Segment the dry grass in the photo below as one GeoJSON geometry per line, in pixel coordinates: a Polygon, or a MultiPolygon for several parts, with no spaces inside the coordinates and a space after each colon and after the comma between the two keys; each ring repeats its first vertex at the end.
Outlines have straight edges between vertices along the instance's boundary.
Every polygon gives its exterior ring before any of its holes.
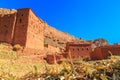
{"type": "MultiPolygon", "coordinates": [[[[90,79],[89,80],[97,79],[95,80],[113,80],[114,77],[114,80],[119,80],[120,78],[117,76],[120,75],[120,56],[111,56],[110,59],[105,60],[93,61],[86,62],[81,59],[81,58],[76,61],[76,62],[72,60],[71,54],[69,51],[69,56],[70,60],[68,61],[63,59],[62,63],[60,64],[55,63],[54,65],[47,64],[46,62],[32,62],[33,59],[29,56],[17,56],[16,52],[12,51],[11,47],[9,45],[5,44],[0,44],[0,80],[2,79],[5,80],[25,80],[29,79],[30,80],[39,80],[37,79],[43,80],[55,79],[55,80],[59,79],[62,80],[63,77],[64,79],[65,80],[74,80],[79,79],[86,80],[90,79]],[[44,74],[44,78],[43,76],[44,74]],[[42,79],[41,78],[42,76],[42,79]]],[[[54,59],[56,59],[55,57],[54,55],[54,59]]]]}

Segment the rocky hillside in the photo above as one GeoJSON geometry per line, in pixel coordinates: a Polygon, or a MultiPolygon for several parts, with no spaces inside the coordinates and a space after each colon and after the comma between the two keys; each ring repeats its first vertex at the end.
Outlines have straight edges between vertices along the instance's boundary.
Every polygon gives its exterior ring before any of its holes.
{"type": "Polygon", "coordinates": [[[91,40],[87,41],[92,44],[92,48],[95,48],[101,46],[109,45],[108,41],[102,38],[97,38],[99,39],[91,40]]]}
{"type": "Polygon", "coordinates": [[[45,44],[50,44],[55,45],[59,47],[65,47],[65,45],[67,42],[78,41],[76,42],[83,41],[82,39],[78,39],[73,36],[70,35],[70,34],[63,32],[60,31],[48,25],[46,25],[44,31],[45,29],[44,33],[45,39],[45,44]]]}

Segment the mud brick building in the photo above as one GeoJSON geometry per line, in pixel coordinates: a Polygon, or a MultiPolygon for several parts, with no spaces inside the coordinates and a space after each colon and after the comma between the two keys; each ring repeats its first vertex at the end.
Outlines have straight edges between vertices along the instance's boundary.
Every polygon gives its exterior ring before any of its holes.
{"type": "Polygon", "coordinates": [[[43,36],[44,25],[45,25],[43,21],[38,18],[33,12],[32,10],[28,8],[23,8],[25,9],[19,9],[15,12],[13,14],[13,12],[9,14],[4,14],[0,15],[0,42],[6,42],[12,44],[12,45],[19,44],[25,48],[31,48],[38,49],[42,50],[44,47],[44,34],[43,36]]]}
{"type": "Polygon", "coordinates": [[[92,49],[92,45],[90,44],[80,44],[72,42],[68,42],[66,45],[66,54],[62,55],[67,58],[68,56],[68,52],[70,52],[73,59],[79,58],[79,56],[83,58],[86,58],[90,60],[98,60],[107,59],[109,56],[114,55],[120,55],[120,45],[119,44],[109,45],[97,47],[93,50],[92,49]]]}
{"type": "Polygon", "coordinates": [[[66,45],[66,52],[68,53],[66,53],[68,57],[69,51],[71,54],[71,56],[73,59],[81,57],[84,58],[90,59],[92,57],[90,55],[92,51],[91,44],[81,44],[72,42],[68,42],[66,45]]]}
{"type": "Polygon", "coordinates": [[[114,44],[116,45],[103,46],[95,48],[94,52],[91,53],[91,56],[92,60],[100,60],[105,59],[112,55],[120,55],[120,45],[118,45],[114,44]]]}

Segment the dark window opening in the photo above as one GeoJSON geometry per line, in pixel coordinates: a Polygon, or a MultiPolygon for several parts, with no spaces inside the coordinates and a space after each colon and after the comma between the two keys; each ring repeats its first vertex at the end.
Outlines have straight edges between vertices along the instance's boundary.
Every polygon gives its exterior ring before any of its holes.
{"type": "Polygon", "coordinates": [[[22,21],[22,19],[20,19],[20,24],[22,21]]]}
{"type": "Polygon", "coordinates": [[[79,47],[78,50],[79,52],[79,47]]]}
{"type": "Polygon", "coordinates": [[[24,14],[20,15],[23,16],[23,15],[24,14]]]}
{"type": "Polygon", "coordinates": [[[73,50],[74,52],[74,47],[73,50]]]}
{"type": "Polygon", "coordinates": [[[5,28],[7,28],[7,25],[4,25],[5,28]]]}
{"type": "Polygon", "coordinates": [[[89,48],[86,48],[86,50],[89,50],[89,48]]]}

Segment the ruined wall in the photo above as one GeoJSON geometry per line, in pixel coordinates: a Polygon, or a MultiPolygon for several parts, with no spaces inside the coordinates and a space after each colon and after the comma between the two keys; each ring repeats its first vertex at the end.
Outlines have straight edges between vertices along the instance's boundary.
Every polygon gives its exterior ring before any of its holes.
{"type": "Polygon", "coordinates": [[[12,43],[13,35],[15,26],[16,18],[16,13],[5,15],[7,14],[2,13],[2,16],[0,16],[0,41],[3,42],[12,43]]]}
{"type": "Polygon", "coordinates": [[[44,26],[44,22],[35,15],[32,11],[33,10],[29,10],[29,16],[28,21],[29,19],[28,24],[27,36],[26,43],[26,47],[37,49],[39,49],[43,50],[44,48],[44,34],[43,36],[44,29],[43,31],[44,26]]]}
{"type": "Polygon", "coordinates": [[[102,48],[101,46],[101,51],[104,58],[108,58],[111,54],[114,55],[119,55],[120,53],[120,46],[116,46],[112,45],[113,46],[108,46],[107,48],[107,46],[102,48]]]}
{"type": "Polygon", "coordinates": [[[109,45],[111,46],[107,46],[99,47],[95,48],[94,52],[92,54],[92,58],[95,59],[104,59],[108,58],[111,54],[112,52],[112,55],[120,55],[120,45],[115,46],[117,45],[109,45]]]}
{"type": "Polygon", "coordinates": [[[98,60],[103,59],[103,56],[100,48],[98,47],[94,49],[94,50],[91,54],[91,59],[94,60],[98,60]]]}

